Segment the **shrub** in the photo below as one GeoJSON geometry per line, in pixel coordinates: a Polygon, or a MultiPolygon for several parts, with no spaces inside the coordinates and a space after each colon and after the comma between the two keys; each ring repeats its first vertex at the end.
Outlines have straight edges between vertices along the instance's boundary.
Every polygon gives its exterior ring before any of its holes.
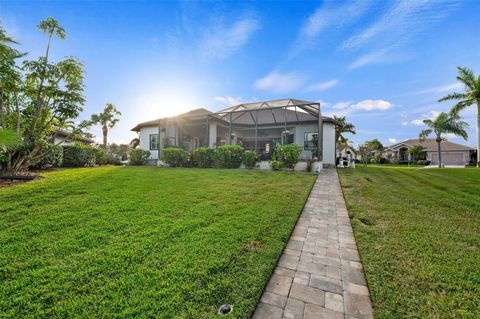
{"type": "Polygon", "coordinates": [[[213,167],[215,163],[215,156],[216,154],[215,149],[206,147],[200,147],[192,152],[192,160],[195,166],[201,167],[202,168],[206,168],[213,167]]]}
{"type": "Polygon", "coordinates": [[[108,162],[108,156],[106,151],[102,148],[95,148],[94,152],[95,154],[95,164],[98,165],[106,165],[108,162]]]}
{"type": "Polygon", "coordinates": [[[224,145],[217,148],[216,153],[216,166],[223,168],[239,168],[242,162],[243,157],[244,153],[244,149],[238,145],[224,145]]]}
{"type": "Polygon", "coordinates": [[[272,156],[272,168],[275,170],[281,170],[285,168],[289,168],[294,170],[296,164],[298,163],[301,151],[301,149],[298,145],[294,144],[289,144],[285,145],[281,145],[276,148],[272,156]]]}
{"type": "Polygon", "coordinates": [[[428,160],[418,160],[417,163],[417,165],[420,165],[425,166],[430,165],[430,161],[428,160]]]}
{"type": "Polygon", "coordinates": [[[243,162],[245,166],[245,167],[250,169],[254,168],[259,159],[259,158],[258,154],[254,151],[247,151],[244,153],[244,157],[243,162]]]}
{"type": "Polygon", "coordinates": [[[147,161],[149,158],[151,154],[149,151],[140,149],[130,149],[128,155],[129,153],[129,165],[144,165],[147,161]]]}
{"type": "Polygon", "coordinates": [[[68,167],[75,167],[94,166],[96,162],[96,153],[97,149],[92,146],[81,144],[76,144],[71,146],[63,146],[63,166],[68,167]]]}
{"type": "Polygon", "coordinates": [[[162,150],[162,160],[167,164],[172,167],[186,167],[189,161],[189,153],[185,150],[181,148],[177,147],[167,147],[162,150]]]}
{"type": "Polygon", "coordinates": [[[392,162],[388,159],[383,157],[379,159],[379,164],[389,164],[392,162]]]}
{"type": "Polygon", "coordinates": [[[38,168],[62,167],[63,162],[63,147],[59,145],[48,145],[47,148],[48,153],[41,159],[33,165],[31,167],[38,168]]]}

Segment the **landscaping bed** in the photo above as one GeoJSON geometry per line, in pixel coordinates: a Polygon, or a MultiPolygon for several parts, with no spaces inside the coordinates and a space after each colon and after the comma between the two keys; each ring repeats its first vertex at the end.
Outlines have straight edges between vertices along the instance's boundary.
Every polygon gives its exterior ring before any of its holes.
{"type": "Polygon", "coordinates": [[[210,169],[163,169],[151,167],[110,167],[70,169],[46,173],[43,179],[0,190],[0,317],[15,318],[25,317],[36,318],[95,317],[114,318],[213,318],[222,304],[232,304],[234,308],[230,318],[248,318],[253,310],[302,209],[316,176],[312,174],[210,169]]]}
{"type": "Polygon", "coordinates": [[[375,318],[480,318],[480,169],[424,169],[401,167],[364,167],[358,164],[356,169],[344,169],[338,170],[362,261],[364,266],[373,302],[375,318]]]}

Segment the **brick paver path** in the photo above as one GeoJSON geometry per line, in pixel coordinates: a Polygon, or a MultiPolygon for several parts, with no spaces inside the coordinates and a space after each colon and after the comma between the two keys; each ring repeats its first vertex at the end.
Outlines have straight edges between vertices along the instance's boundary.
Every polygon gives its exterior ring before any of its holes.
{"type": "Polygon", "coordinates": [[[348,319],[359,318],[373,318],[370,298],[363,271],[343,196],[336,171],[332,169],[325,169],[320,173],[292,235],[262,296],[253,316],[254,319],[285,319],[342,318],[348,319]]]}

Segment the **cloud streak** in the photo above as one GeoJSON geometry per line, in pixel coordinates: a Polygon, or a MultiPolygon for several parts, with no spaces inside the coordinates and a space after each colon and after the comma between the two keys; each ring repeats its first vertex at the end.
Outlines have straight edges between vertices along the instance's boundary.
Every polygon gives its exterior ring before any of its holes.
{"type": "Polygon", "coordinates": [[[259,79],[255,81],[254,86],[257,90],[268,91],[280,94],[284,93],[288,93],[293,91],[301,87],[305,82],[304,78],[295,72],[281,73],[274,71],[264,77],[259,79]]]}
{"type": "Polygon", "coordinates": [[[354,50],[367,49],[368,51],[354,61],[348,68],[354,69],[371,64],[389,62],[393,62],[399,59],[405,58],[400,52],[410,42],[429,27],[439,22],[451,13],[458,5],[460,1],[431,1],[427,0],[405,1],[399,0],[378,19],[366,28],[353,35],[339,45],[340,50],[354,50]],[[394,52],[396,56],[391,56],[394,52]]]}
{"type": "Polygon", "coordinates": [[[260,30],[260,23],[258,20],[251,18],[245,18],[237,21],[227,27],[218,25],[205,32],[200,43],[200,48],[203,54],[207,59],[224,58],[237,51],[246,44],[256,31],[260,30]]]}
{"type": "Polygon", "coordinates": [[[334,87],[337,85],[338,85],[339,81],[335,79],[324,82],[322,82],[310,85],[307,89],[308,92],[315,92],[324,91],[334,87]]]}

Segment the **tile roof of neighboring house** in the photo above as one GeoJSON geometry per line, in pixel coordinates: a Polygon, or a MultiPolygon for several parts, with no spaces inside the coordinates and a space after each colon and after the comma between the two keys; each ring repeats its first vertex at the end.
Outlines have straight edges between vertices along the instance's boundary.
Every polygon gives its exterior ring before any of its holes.
{"type": "MultiPolygon", "coordinates": [[[[437,152],[437,144],[435,139],[428,139],[421,141],[418,139],[410,139],[395,144],[388,147],[390,149],[395,149],[399,148],[403,145],[413,146],[416,145],[420,145],[424,147],[425,151],[432,151],[437,152]]],[[[469,151],[474,149],[468,146],[447,141],[441,141],[441,147],[442,151],[469,151]]]]}
{"type": "Polygon", "coordinates": [[[349,150],[355,153],[356,154],[357,152],[353,147],[345,145],[339,145],[338,147],[338,151],[349,150]]]}
{"type": "MultiPolygon", "coordinates": [[[[182,117],[186,118],[191,117],[191,118],[198,117],[202,117],[212,113],[212,112],[204,108],[198,108],[178,115],[171,118],[182,117]]],[[[166,118],[162,118],[137,124],[134,128],[131,129],[131,131],[138,131],[142,128],[144,127],[157,126],[159,122],[164,121],[168,119],[168,117],[164,117],[166,118]]]]}
{"type": "MultiPolygon", "coordinates": [[[[55,135],[56,137],[65,138],[69,138],[72,133],[72,132],[62,129],[61,129],[57,131],[55,135]]],[[[93,144],[95,141],[92,139],[83,136],[79,136],[74,139],[86,143],[93,144]]]]}

